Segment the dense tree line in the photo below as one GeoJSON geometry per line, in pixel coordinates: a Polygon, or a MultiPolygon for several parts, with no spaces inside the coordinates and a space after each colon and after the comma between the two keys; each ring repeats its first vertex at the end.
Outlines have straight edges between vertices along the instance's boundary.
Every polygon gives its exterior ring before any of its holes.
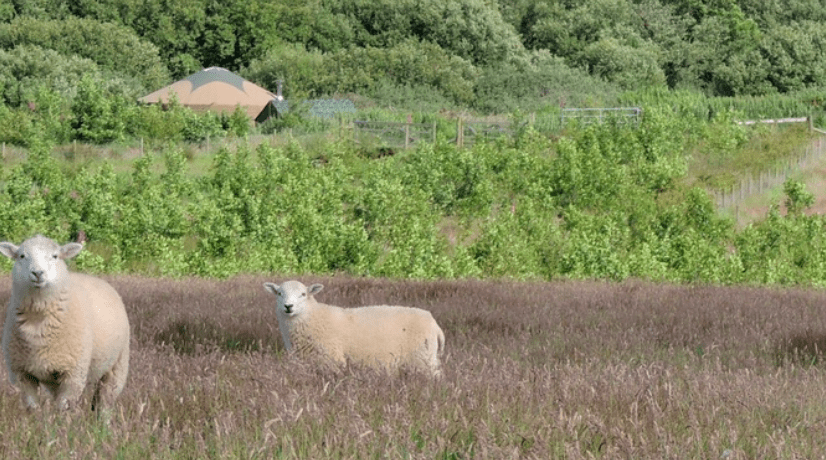
{"type": "Polygon", "coordinates": [[[351,92],[377,99],[405,93],[415,103],[461,106],[484,111],[510,111],[518,107],[533,109],[544,104],[584,103],[588,101],[610,101],[621,91],[657,87],[691,90],[714,96],[765,95],[826,86],[826,7],[818,0],[767,1],[701,0],[501,0],[497,3],[478,0],[439,1],[435,0],[320,0],[312,2],[293,0],[181,0],[4,0],[0,5],[0,58],[5,64],[0,72],[0,96],[7,106],[18,107],[44,88],[71,99],[76,93],[79,73],[90,73],[116,94],[128,99],[207,66],[224,66],[266,86],[279,79],[285,80],[288,94],[311,96],[351,92]]]}

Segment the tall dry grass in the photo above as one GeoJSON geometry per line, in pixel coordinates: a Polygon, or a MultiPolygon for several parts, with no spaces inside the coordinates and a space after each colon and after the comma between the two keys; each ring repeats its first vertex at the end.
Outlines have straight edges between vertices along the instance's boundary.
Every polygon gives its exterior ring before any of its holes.
{"type": "MultiPolygon", "coordinates": [[[[344,306],[381,303],[410,305],[431,310],[448,337],[443,378],[437,382],[415,374],[388,376],[361,367],[338,372],[316,367],[284,354],[273,309],[274,298],[263,290],[261,276],[243,276],[224,281],[196,279],[171,280],[130,277],[110,278],[126,301],[133,331],[131,374],[110,425],[100,423],[88,409],[88,397],[67,413],[55,414],[49,407],[30,414],[22,410],[18,396],[0,370],[0,457],[5,458],[604,458],[822,458],[826,450],[826,373],[822,351],[826,345],[826,292],[804,290],[586,282],[521,283],[513,282],[426,282],[304,277],[303,281],[326,284],[318,300],[344,306]]],[[[11,284],[5,278],[0,285],[0,301],[7,302],[11,284]]]]}

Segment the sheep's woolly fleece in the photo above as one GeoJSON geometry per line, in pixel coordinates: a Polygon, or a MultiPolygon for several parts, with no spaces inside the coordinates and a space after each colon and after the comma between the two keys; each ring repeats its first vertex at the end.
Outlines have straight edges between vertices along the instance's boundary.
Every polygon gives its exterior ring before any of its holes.
{"type": "Polygon", "coordinates": [[[396,306],[371,306],[355,308],[343,308],[318,302],[314,297],[324,287],[320,284],[314,284],[308,287],[297,281],[287,281],[282,284],[264,283],[265,289],[276,296],[276,313],[286,350],[294,352],[317,354],[338,365],[350,362],[382,367],[389,370],[407,366],[428,372],[435,376],[440,375],[440,357],[444,350],[445,336],[429,311],[416,308],[396,306]]]}
{"type": "Polygon", "coordinates": [[[12,293],[6,314],[2,346],[10,381],[21,388],[24,405],[31,410],[39,406],[39,387],[51,393],[58,408],[65,409],[80,397],[88,383],[93,384],[92,409],[110,407],[124,387],[128,373],[130,329],[122,299],[112,286],[100,279],[68,270],[65,261],[77,255],[83,249],[79,243],[71,243],[61,246],[48,238],[38,235],[23,242],[19,247],[9,242],[0,242],[0,252],[14,261],[12,273],[12,293]]]}

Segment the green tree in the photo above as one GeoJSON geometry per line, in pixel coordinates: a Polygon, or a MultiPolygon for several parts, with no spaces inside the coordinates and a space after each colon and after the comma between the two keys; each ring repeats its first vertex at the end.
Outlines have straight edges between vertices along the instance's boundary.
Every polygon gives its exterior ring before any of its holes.
{"type": "Polygon", "coordinates": [[[307,50],[302,45],[286,45],[272,50],[266,57],[253,61],[249,67],[242,72],[245,77],[266,87],[274,88],[279,80],[286,82],[285,90],[293,97],[297,93],[317,97],[328,94],[355,93],[371,96],[385,82],[395,88],[406,87],[423,88],[422,92],[437,92],[454,103],[467,104],[473,100],[473,90],[477,69],[468,61],[450,54],[435,44],[409,39],[388,48],[352,47],[328,53],[307,50]]]}
{"type": "Polygon", "coordinates": [[[470,61],[475,65],[485,65],[505,60],[521,51],[523,47],[513,27],[505,21],[495,5],[483,0],[464,0],[448,2],[433,0],[382,0],[376,1],[354,0],[335,0],[327,3],[331,13],[349,18],[355,38],[354,45],[362,47],[370,46],[384,48],[391,47],[407,39],[414,38],[421,41],[434,43],[449,53],[470,61]]]}
{"type": "Polygon", "coordinates": [[[547,49],[553,54],[574,60],[580,55],[585,47],[598,41],[606,31],[610,31],[618,25],[629,24],[636,19],[629,3],[623,0],[603,0],[589,1],[572,1],[536,2],[530,13],[529,28],[523,28],[522,32],[527,47],[531,49],[547,49]]]}
{"type": "Polygon", "coordinates": [[[206,15],[203,0],[181,0],[173,2],[169,2],[158,0],[146,0],[138,9],[131,26],[137,34],[155,45],[174,78],[180,78],[199,70],[207,63],[201,61],[202,57],[199,51],[200,43],[205,27],[206,15]]]}
{"type": "Polygon", "coordinates": [[[241,73],[246,78],[268,88],[275,88],[279,80],[286,82],[284,86],[285,94],[295,98],[297,93],[303,93],[315,97],[332,92],[333,84],[328,80],[331,76],[327,74],[325,66],[325,57],[321,52],[307,50],[303,44],[285,44],[273,48],[264,56],[251,62],[241,73]]]}
{"type": "Polygon", "coordinates": [[[767,64],[767,77],[774,87],[781,92],[789,92],[826,83],[826,32],[820,22],[809,21],[793,22],[789,25],[775,24],[770,25],[764,34],[760,44],[760,51],[767,64]]]}
{"type": "Polygon", "coordinates": [[[48,19],[60,19],[68,17],[71,13],[69,9],[68,2],[61,0],[30,0],[26,1],[11,1],[3,3],[8,4],[7,9],[11,8],[11,17],[20,17],[25,16],[43,20],[48,19]]]}
{"type": "Polygon", "coordinates": [[[142,36],[157,46],[175,78],[179,78],[205,67],[218,66],[235,70],[249,65],[252,60],[262,57],[270,49],[282,42],[282,35],[289,36],[293,23],[281,20],[289,17],[289,7],[281,3],[253,0],[239,1],[187,0],[175,2],[160,0],[147,0],[140,5],[130,25],[142,36]]]}
{"type": "Polygon", "coordinates": [[[0,22],[7,22],[12,20],[15,16],[15,12],[14,5],[9,2],[2,2],[0,5],[0,22]]]}
{"type": "Polygon", "coordinates": [[[551,55],[547,50],[532,50],[519,57],[506,62],[490,65],[480,69],[480,74],[475,83],[475,94],[474,107],[481,111],[489,113],[513,113],[520,110],[524,112],[554,109],[558,107],[603,106],[612,106],[619,90],[616,85],[607,82],[600,78],[591,76],[586,70],[570,67],[563,58],[551,55]]]}
{"type": "MultiPolygon", "coordinates": [[[[20,45],[7,51],[0,49],[0,96],[3,102],[13,107],[22,106],[34,101],[36,93],[42,88],[53,91],[66,100],[70,100],[77,93],[77,85],[84,74],[96,75],[102,78],[102,74],[98,66],[91,60],[74,55],[64,55],[56,51],[33,45],[20,45]]],[[[134,89],[124,85],[123,90],[128,91],[134,89]]]]}
{"type": "MultiPolygon", "coordinates": [[[[662,86],[666,83],[665,75],[658,62],[658,50],[655,45],[648,43],[643,44],[641,40],[618,39],[614,37],[602,38],[596,42],[587,46],[582,52],[580,62],[586,66],[592,74],[616,83],[623,89],[637,89],[662,86]]],[[[626,37],[634,37],[629,30],[626,37]]],[[[622,36],[622,32],[616,32],[617,36],[622,36]]]]}
{"type": "Polygon", "coordinates": [[[260,51],[264,52],[274,47],[287,43],[302,44],[309,50],[315,50],[323,52],[329,52],[352,46],[355,38],[350,21],[345,15],[335,13],[326,7],[320,2],[307,2],[300,0],[284,0],[270,6],[273,10],[272,24],[276,24],[275,30],[270,31],[264,38],[268,38],[268,42],[262,43],[260,51]]]}
{"type": "Polygon", "coordinates": [[[814,204],[815,198],[813,194],[805,190],[805,185],[801,182],[789,179],[784,182],[783,189],[786,196],[785,205],[788,213],[794,215],[799,215],[814,204]]]}
{"type": "Polygon", "coordinates": [[[134,30],[120,25],[73,17],[51,20],[39,20],[28,17],[18,17],[9,23],[0,25],[0,49],[8,49],[27,44],[54,50],[65,56],[75,55],[92,60],[104,70],[138,79],[146,88],[154,88],[166,83],[169,77],[166,67],[161,61],[157,47],[137,35],[134,30]]]}
{"type": "Polygon", "coordinates": [[[123,139],[126,131],[126,112],[131,104],[118,97],[108,97],[103,91],[99,82],[85,74],[78,87],[78,93],[72,104],[72,126],[78,139],[95,143],[104,143],[123,139]]]}
{"type": "Polygon", "coordinates": [[[787,24],[788,25],[805,21],[823,22],[826,18],[826,10],[819,0],[790,0],[782,2],[776,2],[772,0],[741,0],[737,2],[741,9],[748,15],[760,21],[761,25],[769,23],[787,24]]]}
{"type": "Polygon", "coordinates": [[[617,83],[625,89],[634,89],[645,86],[664,85],[665,79],[662,64],[663,51],[656,39],[673,40],[674,26],[670,12],[661,8],[652,7],[650,3],[637,5],[623,0],[599,0],[586,2],[581,1],[538,3],[533,5],[521,28],[527,46],[532,49],[546,49],[558,56],[563,57],[570,66],[587,69],[592,75],[617,83]]]}
{"type": "Polygon", "coordinates": [[[768,67],[758,48],[762,35],[760,28],[755,19],[746,15],[735,0],[675,0],[666,2],[673,7],[676,15],[685,15],[692,21],[687,28],[683,49],[679,54],[671,53],[667,69],[669,82],[674,86],[681,86],[699,88],[712,95],[729,96],[748,94],[766,94],[774,91],[767,79],[768,67]]]}

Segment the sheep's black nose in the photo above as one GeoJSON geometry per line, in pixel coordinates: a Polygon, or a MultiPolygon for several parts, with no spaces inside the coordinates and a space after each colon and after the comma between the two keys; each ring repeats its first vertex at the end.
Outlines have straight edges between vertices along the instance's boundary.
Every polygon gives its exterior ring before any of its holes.
{"type": "Polygon", "coordinates": [[[293,307],[293,305],[284,305],[285,309],[285,311],[290,314],[293,307]]]}

